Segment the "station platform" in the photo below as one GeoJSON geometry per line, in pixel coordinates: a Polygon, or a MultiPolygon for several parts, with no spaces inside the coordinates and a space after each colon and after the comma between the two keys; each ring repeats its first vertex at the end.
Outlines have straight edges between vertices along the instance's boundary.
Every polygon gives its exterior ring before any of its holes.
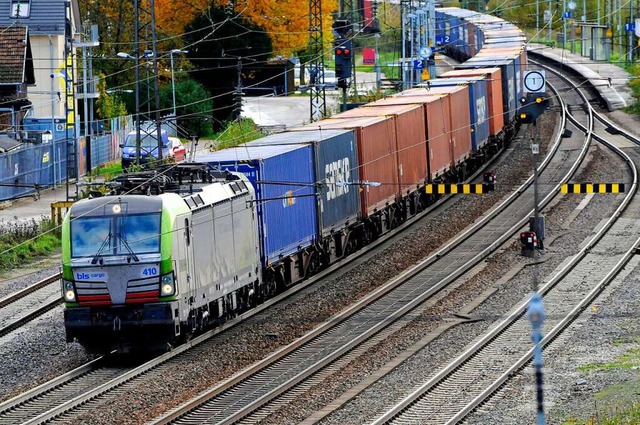
{"type": "Polygon", "coordinates": [[[609,63],[598,61],[594,61],[587,57],[559,48],[554,48],[539,44],[532,43],[527,46],[527,50],[529,57],[534,58],[538,56],[543,58],[563,65],[584,77],[586,82],[596,89],[605,103],[609,111],[617,110],[632,105],[634,101],[633,93],[628,84],[631,76],[625,70],[618,66],[609,63]]]}

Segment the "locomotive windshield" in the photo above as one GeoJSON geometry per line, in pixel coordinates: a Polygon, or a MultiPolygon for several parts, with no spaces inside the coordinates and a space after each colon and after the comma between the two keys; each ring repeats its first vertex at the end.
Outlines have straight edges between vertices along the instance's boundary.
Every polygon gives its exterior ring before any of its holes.
{"type": "Polygon", "coordinates": [[[103,255],[132,255],[137,262],[137,254],[160,253],[160,213],[152,214],[128,215],[116,215],[95,217],[81,217],[71,221],[71,254],[72,258],[95,257],[103,255]]]}

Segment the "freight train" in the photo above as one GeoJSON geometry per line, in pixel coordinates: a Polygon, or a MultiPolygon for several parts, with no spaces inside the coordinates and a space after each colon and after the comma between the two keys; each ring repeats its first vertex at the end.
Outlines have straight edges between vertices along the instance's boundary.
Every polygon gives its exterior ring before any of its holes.
{"type": "Polygon", "coordinates": [[[526,65],[525,40],[520,30],[497,18],[456,8],[437,9],[437,38],[448,54],[464,61],[453,71],[417,87],[321,121],[271,135],[237,147],[196,156],[196,162],[122,176],[115,180],[113,194],[74,203],[63,223],[62,291],[66,307],[64,313],[67,342],[77,340],[90,351],[162,349],[189,338],[196,331],[226,319],[249,308],[361,248],[414,215],[435,200],[425,189],[425,184],[462,181],[497,153],[515,133],[515,112],[522,93],[522,75],[526,65]]]}

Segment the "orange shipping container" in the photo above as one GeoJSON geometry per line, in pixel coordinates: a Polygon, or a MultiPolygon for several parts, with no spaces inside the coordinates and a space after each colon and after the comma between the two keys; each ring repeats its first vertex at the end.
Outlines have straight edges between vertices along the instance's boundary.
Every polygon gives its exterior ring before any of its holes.
{"type": "Polygon", "coordinates": [[[481,76],[487,80],[488,93],[490,109],[489,112],[489,134],[493,136],[497,135],[502,129],[504,125],[504,110],[502,104],[503,100],[502,85],[502,73],[500,68],[480,68],[476,69],[470,69],[454,70],[448,71],[440,76],[444,78],[451,77],[458,77],[481,76]]]}
{"type": "Polygon", "coordinates": [[[354,129],[356,133],[358,158],[359,162],[359,173],[361,181],[379,183],[379,186],[367,185],[362,186],[361,198],[362,216],[366,217],[383,208],[387,205],[395,201],[399,194],[398,189],[397,156],[394,125],[393,119],[386,117],[370,117],[372,118],[338,119],[327,119],[289,130],[330,129],[354,129]]]}
{"type": "Polygon", "coordinates": [[[405,105],[418,104],[422,106],[426,122],[427,153],[428,159],[428,171],[429,181],[434,181],[446,173],[451,168],[452,156],[450,147],[451,141],[450,103],[448,96],[443,95],[439,96],[425,94],[421,96],[417,94],[413,96],[392,96],[372,103],[369,105],[405,105]]]}
{"type": "Polygon", "coordinates": [[[406,194],[416,190],[420,186],[426,183],[427,177],[426,131],[425,118],[422,107],[418,105],[378,105],[374,103],[339,114],[331,117],[337,119],[350,119],[354,118],[387,116],[393,118],[396,137],[396,149],[398,156],[398,178],[401,193],[406,194]]]}
{"type": "Polygon", "coordinates": [[[452,166],[456,166],[469,157],[472,151],[471,128],[471,116],[469,102],[469,90],[467,85],[459,85],[461,86],[422,88],[412,89],[401,92],[398,95],[404,96],[445,95],[450,98],[450,111],[449,116],[451,124],[451,138],[452,166]]]}

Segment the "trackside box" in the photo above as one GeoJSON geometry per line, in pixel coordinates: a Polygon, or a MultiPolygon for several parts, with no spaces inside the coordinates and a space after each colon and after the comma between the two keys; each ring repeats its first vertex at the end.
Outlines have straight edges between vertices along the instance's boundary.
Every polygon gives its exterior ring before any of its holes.
{"type": "Polygon", "coordinates": [[[372,117],[370,118],[338,119],[331,118],[293,129],[294,130],[306,130],[313,128],[325,130],[330,129],[352,129],[356,131],[359,173],[361,182],[369,182],[360,186],[362,190],[360,193],[362,217],[366,217],[394,202],[399,197],[398,172],[398,162],[395,137],[394,123],[392,119],[387,117],[372,117]]]}
{"type": "Polygon", "coordinates": [[[469,106],[471,122],[471,137],[473,150],[476,152],[487,143],[489,136],[489,122],[488,118],[489,106],[487,83],[483,77],[453,77],[451,78],[440,78],[427,81],[431,88],[438,87],[446,87],[466,84],[469,88],[469,106]]]}
{"type": "Polygon", "coordinates": [[[245,174],[256,189],[257,210],[262,247],[262,259],[264,267],[277,263],[281,257],[293,254],[313,244],[317,239],[317,207],[314,187],[315,177],[312,145],[241,146],[196,156],[196,162],[205,162],[218,169],[236,171],[245,174]]]}
{"type": "Polygon", "coordinates": [[[357,186],[351,185],[340,185],[339,182],[350,182],[359,181],[357,150],[354,130],[318,130],[309,128],[308,131],[285,132],[274,134],[249,142],[246,146],[306,144],[311,146],[314,154],[315,180],[318,184],[315,189],[317,194],[319,217],[319,230],[323,236],[339,231],[356,220],[360,212],[360,200],[357,186]]]}

